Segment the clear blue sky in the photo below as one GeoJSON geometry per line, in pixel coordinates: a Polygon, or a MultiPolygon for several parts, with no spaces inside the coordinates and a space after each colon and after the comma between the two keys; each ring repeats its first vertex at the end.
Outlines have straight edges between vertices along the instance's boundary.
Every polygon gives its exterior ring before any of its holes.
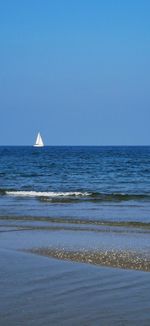
{"type": "Polygon", "coordinates": [[[40,130],[47,145],[150,145],[150,0],[144,0],[20,0],[0,0],[0,145],[32,145],[36,137],[36,133],[40,130]]]}

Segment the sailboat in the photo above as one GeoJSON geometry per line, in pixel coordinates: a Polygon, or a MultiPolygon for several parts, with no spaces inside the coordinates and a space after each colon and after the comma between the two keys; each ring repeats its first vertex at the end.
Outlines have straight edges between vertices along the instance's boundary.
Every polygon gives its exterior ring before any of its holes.
{"type": "Polygon", "coordinates": [[[42,138],[40,134],[40,132],[39,132],[36,139],[36,144],[35,142],[34,147],[43,147],[44,145],[42,138]]]}

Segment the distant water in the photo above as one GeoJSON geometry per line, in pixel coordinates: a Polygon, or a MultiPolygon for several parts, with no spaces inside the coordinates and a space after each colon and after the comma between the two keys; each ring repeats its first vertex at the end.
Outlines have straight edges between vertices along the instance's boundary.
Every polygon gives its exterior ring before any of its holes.
{"type": "Polygon", "coordinates": [[[8,215],[18,216],[23,215],[27,216],[64,217],[95,220],[116,220],[129,221],[150,222],[150,147],[46,147],[42,148],[26,147],[0,147],[0,215],[10,216],[8,215]]]}

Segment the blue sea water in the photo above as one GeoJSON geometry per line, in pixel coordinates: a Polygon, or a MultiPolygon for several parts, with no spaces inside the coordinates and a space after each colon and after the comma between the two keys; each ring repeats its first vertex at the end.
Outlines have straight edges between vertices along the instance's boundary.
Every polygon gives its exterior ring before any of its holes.
{"type": "Polygon", "coordinates": [[[57,218],[64,218],[95,221],[111,220],[116,221],[137,221],[146,223],[150,222],[150,147],[66,147],[46,147],[42,148],[26,147],[6,147],[0,147],[0,216],[21,216],[57,218]]]}

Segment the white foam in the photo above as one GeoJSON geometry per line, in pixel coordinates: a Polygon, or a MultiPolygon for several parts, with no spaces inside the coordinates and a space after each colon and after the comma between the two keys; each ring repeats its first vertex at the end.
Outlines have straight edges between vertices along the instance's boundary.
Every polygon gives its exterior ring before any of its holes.
{"type": "Polygon", "coordinates": [[[76,196],[74,197],[81,196],[87,196],[91,195],[87,192],[48,192],[26,191],[6,191],[6,194],[10,196],[25,197],[48,197],[52,198],[57,197],[65,197],[76,196]]]}

